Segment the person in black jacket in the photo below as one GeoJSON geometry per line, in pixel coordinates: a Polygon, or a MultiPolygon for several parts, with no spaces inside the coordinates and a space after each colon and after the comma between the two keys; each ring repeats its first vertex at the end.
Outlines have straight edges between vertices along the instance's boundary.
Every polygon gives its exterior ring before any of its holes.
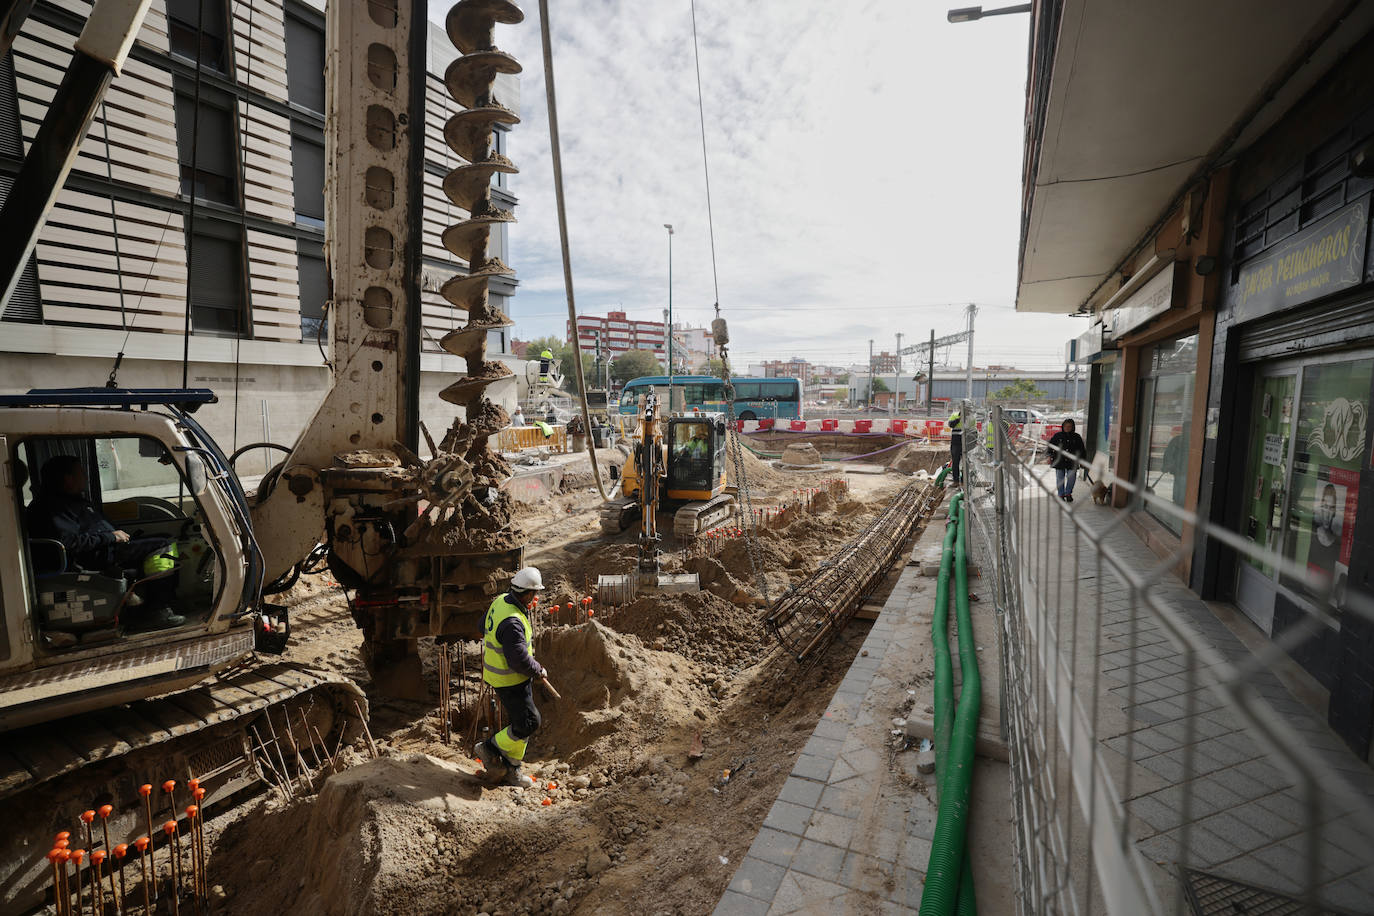
{"type": "Polygon", "coordinates": [[[1056,478],[1056,491],[1060,498],[1067,502],[1073,502],[1072,496],[1078,474],[1078,462],[1086,459],[1086,446],[1080,435],[1076,433],[1076,425],[1073,419],[1065,419],[1060,432],[1054,434],[1049,441],[1049,463],[1055,468],[1056,478]]]}
{"type": "MultiPolygon", "coordinates": [[[[60,454],[44,462],[40,478],[40,492],[25,512],[30,537],[57,540],[66,548],[68,561],[67,571],[78,569],[100,572],[111,570],[141,569],[146,558],[167,548],[169,539],[136,537],[113,526],[86,496],[88,480],[85,468],[78,457],[60,454]]],[[[152,608],[140,614],[136,625],[144,629],[175,627],[185,622],[185,618],[172,612],[168,605],[175,592],[175,578],[162,576],[143,587],[152,608]]]]}

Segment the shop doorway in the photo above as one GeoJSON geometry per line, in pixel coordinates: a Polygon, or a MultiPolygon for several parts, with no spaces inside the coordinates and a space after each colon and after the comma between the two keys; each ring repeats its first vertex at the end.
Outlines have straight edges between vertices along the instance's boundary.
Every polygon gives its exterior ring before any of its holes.
{"type": "Polygon", "coordinates": [[[1263,556],[1277,557],[1282,541],[1283,521],[1287,516],[1288,481],[1297,419],[1293,409],[1297,387],[1297,372],[1291,369],[1267,372],[1257,378],[1251,406],[1245,420],[1249,425],[1246,472],[1243,481],[1243,505],[1241,533],[1264,552],[1261,556],[1245,556],[1237,567],[1236,604],[1268,636],[1272,631],[1277,584],[1275,564],[1263,556]]]}

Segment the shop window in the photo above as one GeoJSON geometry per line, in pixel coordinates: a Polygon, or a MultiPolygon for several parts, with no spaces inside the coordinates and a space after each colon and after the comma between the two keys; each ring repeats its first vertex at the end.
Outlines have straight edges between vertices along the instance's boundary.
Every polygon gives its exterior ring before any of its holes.
{"type": "Polygon", "coordinates": [[[1315,598],[1324,595],[1329,584],[1334,589],[1335,601],[1339,605],[1351,556],[1361,470],[1367,465],[1366,448],[1374,358],[1310,365],[1303,368],[1297,406],[1297,423],[1283,549],[1285,555],[1316,577],[1316,587],[1306,581],[1284,583],[1315,598]]]}
{"type": "MultiPolygon", "coordinates": [[[[1145,363],[1146,376],[1140,382],[1137,424],[1137,473],[1146,490],[1180,508],[1184,507],[1189,487],[1188,462],[1197,353],[1197,335],[1193,335],[1157,344],[1151,348],[1145,363]]],[[[1176,535],[1181,535],[1182,524],[1173,512],[1148,503],[1145,510],[1176,535]]]]}

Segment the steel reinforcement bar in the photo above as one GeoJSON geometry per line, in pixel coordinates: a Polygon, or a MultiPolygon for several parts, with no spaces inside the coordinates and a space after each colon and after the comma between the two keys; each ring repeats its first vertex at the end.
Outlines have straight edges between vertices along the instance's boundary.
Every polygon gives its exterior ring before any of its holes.
{"type": "Polygon", "coordinates": [[[783,647],[799,662],[803,662],[830,642],[852,617],[864,598],[872,592],[917,524],[928,517],[943,499],[943,489],[933,483],[913,481],[900,491],[878,517],[862,532],[846,544],[806,579],[789,588],[772,607],[764,622],[783,647]]]}

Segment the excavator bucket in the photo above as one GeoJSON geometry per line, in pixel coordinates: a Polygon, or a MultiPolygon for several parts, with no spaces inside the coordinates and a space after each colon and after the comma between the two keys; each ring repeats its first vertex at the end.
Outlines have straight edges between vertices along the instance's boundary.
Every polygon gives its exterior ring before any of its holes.
{"type": "Polygon", "coordinates": [[[659,574],[643,577],[636,573],[620,575],[600,575],[597,582],[597,602],[604,606],[620,606],[631,603],[639,594],[670,594],[701,591],[699,578],[696,573],[674,574],[659,574]]]}

